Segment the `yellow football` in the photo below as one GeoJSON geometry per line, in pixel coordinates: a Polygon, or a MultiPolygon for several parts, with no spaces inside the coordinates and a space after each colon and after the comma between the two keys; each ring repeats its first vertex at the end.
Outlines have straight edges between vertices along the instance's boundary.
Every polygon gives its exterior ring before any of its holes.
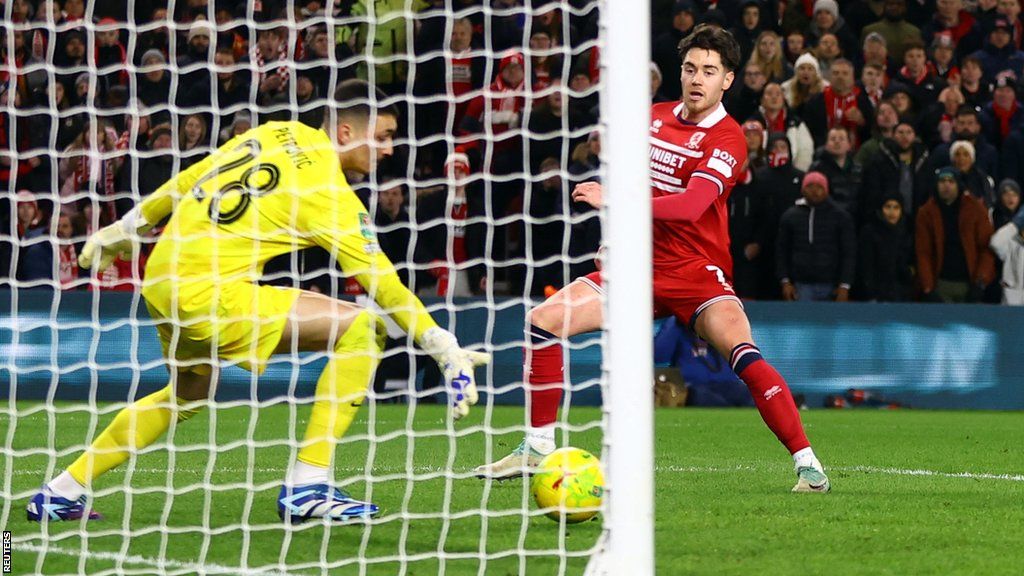
{"type": "Polygon", "coordinates": [[[604,491],[604,480],[599,460],[589,452],[577,448],[568,447],[557,450],[545,457],[532,477],[531,488],[536,502],[539,507],[546,510],[546,516],[558,522],[564,515],[566,523],[576,523],[588,520],[596,515],[601,505],[604,491]]]}

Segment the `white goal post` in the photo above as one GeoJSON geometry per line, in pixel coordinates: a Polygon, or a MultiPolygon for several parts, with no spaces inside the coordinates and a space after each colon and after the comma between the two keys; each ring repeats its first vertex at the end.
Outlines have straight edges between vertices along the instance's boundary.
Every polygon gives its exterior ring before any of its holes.
{"type": "Polygon", "coordinates": [[[608,478],[605,574],[654,574],[654,511],[653,404],[650,391],[653,375],[652,349],[652,279],[651,212],[648,170],[648,132],[650,101],[650,1],[607,0],[602,15],[605,49],[602,55],[607,75],[602,78],[602,116],[605,127],[606,212],[604,241],[608,247],[606,271],[607,289],[604,359],[609,375],[605,397],[606,424],[604,446],[608,478]]]}

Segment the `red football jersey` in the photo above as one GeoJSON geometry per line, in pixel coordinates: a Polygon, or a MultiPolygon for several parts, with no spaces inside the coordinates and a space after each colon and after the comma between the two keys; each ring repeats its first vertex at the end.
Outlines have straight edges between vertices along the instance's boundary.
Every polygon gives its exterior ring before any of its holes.
{"type": "Polygon", "coordinates": [[[691,222],[654,220],[653,225],[653,267],[655,271],[670,271],[685,263],[705,261],[720,268],[731,278],[732,264],[729,248],[727,199],[747,159],[745,138],[739,125],[729,116],[721,103],[710,115],[696,125],[679,119],[684,104],[677,101],[652,105],[650,132],[650,162],[651,192],[653,197],[684,193],[692,178],[704,178],[719,187],[719,196],[698,220],[691,222]]]}

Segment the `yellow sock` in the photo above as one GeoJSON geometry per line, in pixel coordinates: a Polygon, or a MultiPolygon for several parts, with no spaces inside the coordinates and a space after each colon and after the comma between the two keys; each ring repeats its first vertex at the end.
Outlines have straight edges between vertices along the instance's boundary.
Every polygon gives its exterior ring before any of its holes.
{"type": "Polygon", "coordinates": [[[355,318],[350,326],[336,343],[335,354],[329,361],[317,382],[316,397],[305,436],[304,446],[300,450],[297,457],[299,461],[323,468],[330,466],[336,442],[344,435],[359,409],[382,351],[385,332],[382,319],[368,311],[363,311],[355,318]]]}
{"type": "MultiPolygon", "coordinates": [[[[166,432],[170,425],[172,412],[170,405],[172,394],[172,386],[168,386],[131,404],[120,411],[114,419],[86,451],[75,460],[67,469],[73,478],[83,486],[87,486],[96,478],[126,461],[132,452],[150,445],[166,432]]],[[[177,421],[182,422],[197,414],[200,408],[183,409],[188,401],[175,397],[177,408],[177,421]]]]}

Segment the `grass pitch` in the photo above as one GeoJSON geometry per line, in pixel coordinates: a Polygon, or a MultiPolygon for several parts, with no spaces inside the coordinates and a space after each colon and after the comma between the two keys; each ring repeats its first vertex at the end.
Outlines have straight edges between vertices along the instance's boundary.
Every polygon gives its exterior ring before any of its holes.
{"type": "MultiPolygon", "coordinates": [[[[42,526],[24,520],[24,504],[48,473],[47,449],[56,454],[56,471],[71,461],[88,428],[109,422],[111,412],[94,421],[81,405],[60,404],[55,415],[40,404],[19,403],[15,426],[7,413],[0,416],[0,434],[5,438],[4,471],[2,528],[14,534],[14,574],[225,574],[524,575],[581,574],[602,527],[599,521],[564,527],[538,514],[522,481],[491,484],[471,478],[470,469],[484,460],[488,445],[495,456],[505,454],[521,440],[522,408],[495,408],[491,417],[494,435],[483,432],[484,409],[454,427],[457,437],[447,436],[441,407],[386,405],[363,411],[338,453],[337,476],[354,478],[346,488],[383,506],[383,516],[368,527],[309,524],[286,528],[277,519],[275,501],[290,449],[282,443],[303,429],[307,407],[226,408],[204,413],[176,430],[173,453],[163,441],[136,458],[131,466],[100,479],[94,506],[106,516],[103,521],[42,526]]],[[[788,492],[795,480],[790,460],[753,410],[658,410],[656,413],[656,533],[658,574],[1012,574],[1024,566],[1021,530],[1024,525],[1024,413],[813,411],[802,414],[809,434],[832,479],[834,490],[830,495],[796,495],[788,492]]],[[[572,408],[571,444],[600,453],[599,410],[572,408]]]]}

